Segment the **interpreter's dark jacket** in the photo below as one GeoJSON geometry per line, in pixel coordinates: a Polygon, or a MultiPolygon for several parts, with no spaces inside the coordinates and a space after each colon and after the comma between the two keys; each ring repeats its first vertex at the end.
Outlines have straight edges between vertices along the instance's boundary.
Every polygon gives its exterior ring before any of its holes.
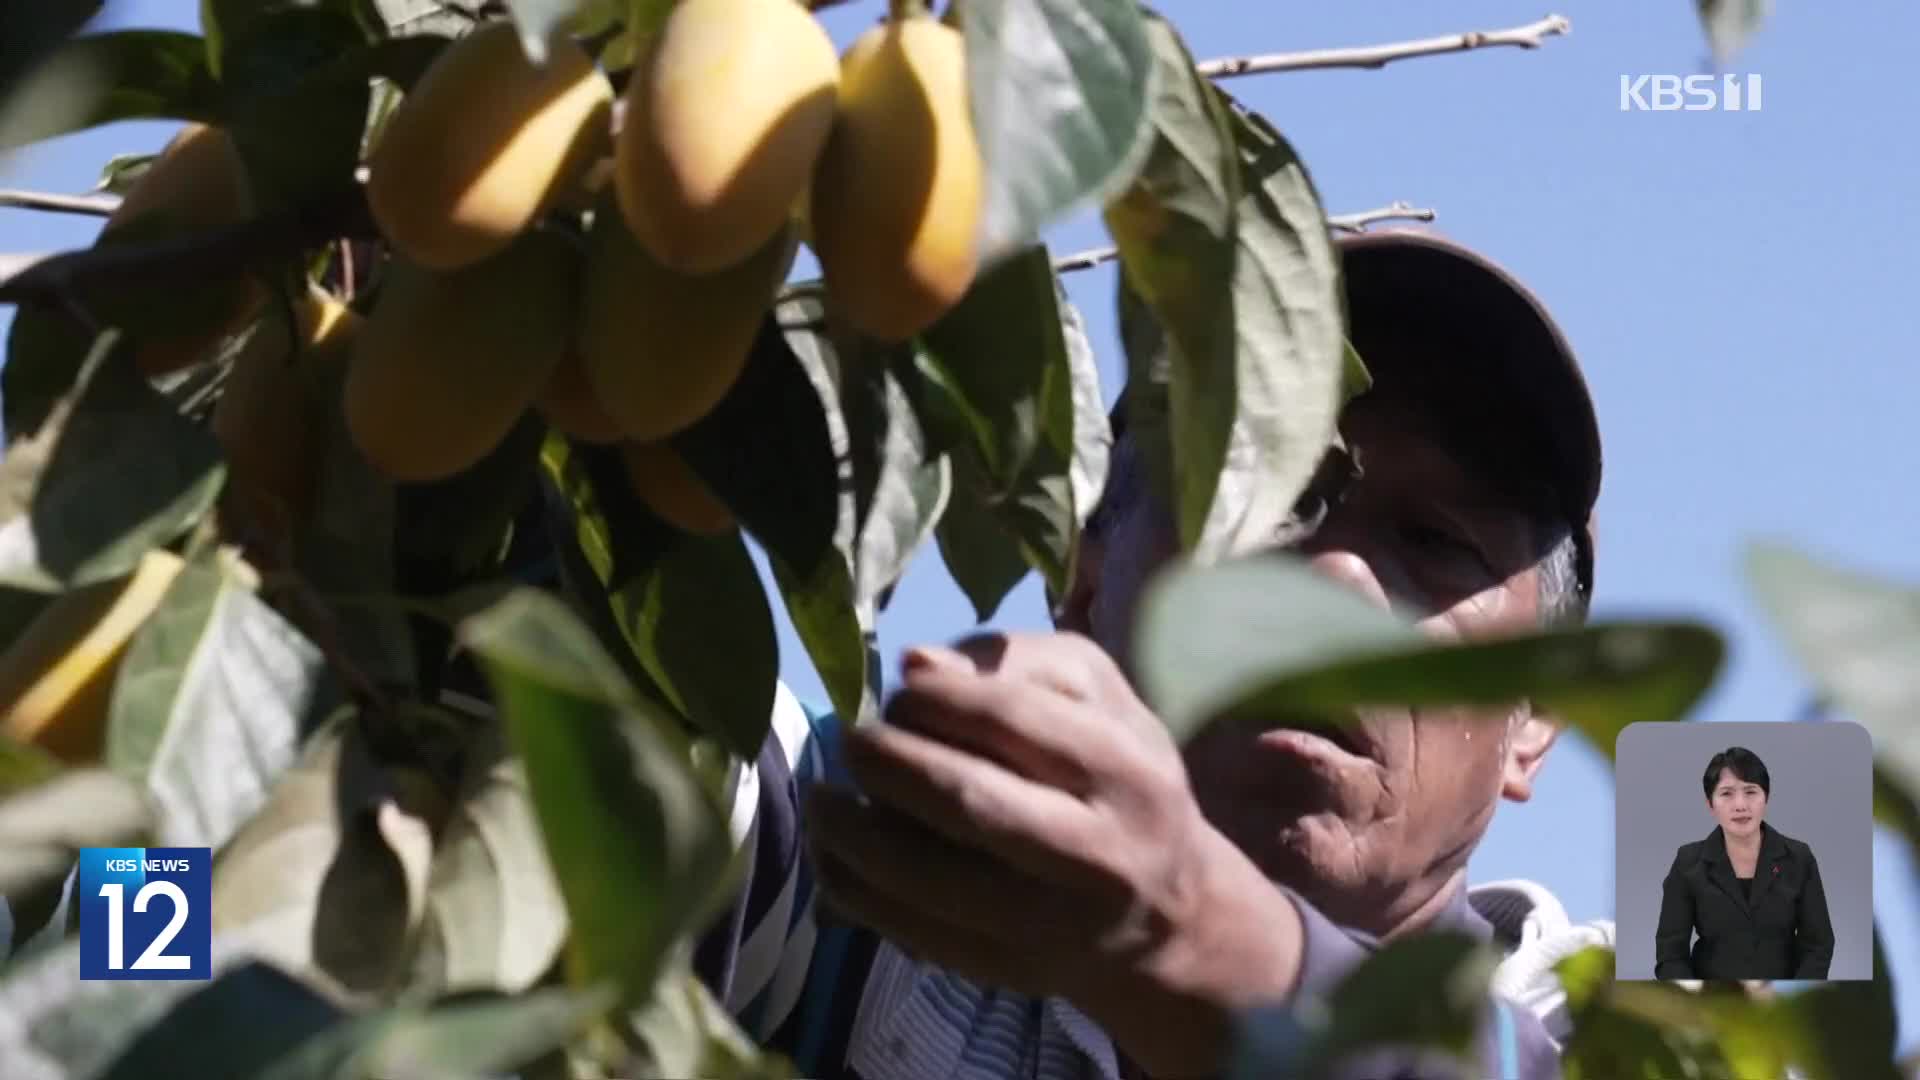
{"type": "Polygon", "coordinates": [[[1718,827],[1704,840],[1681,845],[1664,882],[1662,904],[1656,932],[1656,979],[1749,980],[1818,980],[1827,978],[1835,941],[1817,862],[1808,844],[1786,836],[1763,822],[1761,847],[1751,888],[1737,878],[1726,850],[1724,831],[1718,827]]]}

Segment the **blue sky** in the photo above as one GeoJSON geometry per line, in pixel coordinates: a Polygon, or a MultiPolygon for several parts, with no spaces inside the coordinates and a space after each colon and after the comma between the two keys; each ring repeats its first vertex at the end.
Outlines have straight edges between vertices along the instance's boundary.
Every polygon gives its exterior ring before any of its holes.
{"type": "MultiPolygon", "coordinates": [[[[1542,294],[1582,357],[1599,412],[1608,460],[1599,514],[1596,615],[1689,614],[1719,623],[1730,638],[1731,662],[1698,720],[1766,720],[1790,717],[1807,691],[1738,578],[1741,544],[1757,535],[1785,539],[1852,566],[1920,583],[1920,503],[1910,495],[1920,454],[1910,428],[1920,376],[1911,361],[1920,312],[1912,297],[1914,252],[1920,249],[1920,152],[1911,136],[1920,85],[1901,75],[1920,27],[1920,7],[1884,1],[1847,7],[1786,4],[1731,69],[1765,76],[1763,112],[1620,112],[1619,75],[1703,71],[1706,49],[1689,0],[1547,6],[1500,0],[1268,6],[1168,0],[1161,4],[1199,57],[1374,43],[1527,23],[1555,11],[1571,17],[1574,32],[1537,51],[1506,50],[1415,60],[1381,70],[1302,73],[1234,80],[1231,90],[1289,134],[1336,214],[1403,200],[1439,211],[1437,226],[1510,267],[1542,294]]],[[[1612,913],[1613,782],[1601,758],[1572,739],[1555,751],[1531,804],[1504,808],[1472,864],[1476,881],[1523,875],[1550,885],[1579,919],[1612,913]]],[[[1903,1048],[1920,1043],[1920,866],[1884,836],[1875,851],[1877,909],[1902,992],[1903,1048]]],[[[62,139],[0,161],[0,186],[82,191],[112,154],[158,148],[170,125],[124,124],[62,139]]],[[[889,664],[903,645],[965,633],[973,617],[931,547],[917,560],[881,624],[889,664]]],[[[94,222],[0,209],[0,252],[41,251],[86,244],[94,222]]],[[[1109,269],[1074,275],[1069,290],[1088,318],[1111,399],[1120,369],[1109,269]]],[[[112,24],[192,27],[197,4],[148,0],[119,7],[112,24]]],[[[1045,626],[1044,600],[1031,578],[1005,604],[995,625],[1021,629],[1045,626]]],[[[798,642],[782,621],[783,676],[805,697],[824,701],[798,642]]],[[[1080,213],[1048,236],[1057,254],[1104,244],[1096,215],[1080,213]]],[[[844,45],[878,10],[871,1],[828,13],[828,25],[844,45]]]]}

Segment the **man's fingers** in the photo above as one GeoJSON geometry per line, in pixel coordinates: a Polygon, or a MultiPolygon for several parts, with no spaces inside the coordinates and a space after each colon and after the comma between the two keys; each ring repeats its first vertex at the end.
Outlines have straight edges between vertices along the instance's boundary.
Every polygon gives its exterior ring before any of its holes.
{"type": "Polygon", "coordinates": [[[850,792],[815,786],[807,802],[808,832],[817,853],[831,856],[873,890],[918,909],[942,923],[986,937],[1005,937],[1010,928],[1018,927],[1012,936],[1030,939],[1037,933],[1071,933],[1073,926],[1050,914],[1060,890],[974,848],[960,846],[905,814],[876,803],[864,804],[850,792]]]}
{"type": "Polygon", "coordinates": [[[961,639],[949,649],[927,648],[909,650],[902,660],[909,671],[929,656],[937,662],[945,655],[968,659],[977,671],[1003,679],[1023,681],[1049,689],[1078,702],[1098,701],[1110,677],[1118,674],[1109,656],[1096,643],[1081,635],[1067,632],[1033,633],[984,632],[961,639]]]}
{"type": "Polygon", "coordinates": [[[1089,796],[1095,785],[1087,757],[1098,757],[1098,749],[1085,743],[1075,747],[1058,734],[1075,726],[1071,708],[1051,695],[1012,683],[985,681],[973,674],[949,679],[944,676],[924,676],[896,692],[885,706],[886,721],[892,728],[912,731],[992,760],[1020,776],[1081,798],[1089,796]]]}
{"type": "Polygon", "coordinates": [[[980,849],[1035,877],[1060,885],[1077,886],[1106,881],[1105,875],[1091,871],[1088,864],[1098,857],[1094,815],[1085,803],[1059,789],[1023,779],[994,762],[908,730],[881,724],[861,727],[848,734],[844,746],[848,765],[860,789],[875,803],[898,810],[960,846],[980,849]]]}
{"type": "Polygon", "coordinates": [[[997,758],[1019,773],[1085,797],[1090,792],[1092,776],[1115,764],[1123,735],[1115,726],[1129,720],[1088,705],[1115,697],[1117,680],[1111,661],[1089,640],[1070,634],[1005,636],[996,634],[971,637],[952,649],[928,646],[908,650],[903,661],[903,687],[888,704],[888,721],[997,758]]]}
{"type": "Polygon", "coordinates": [[[819,898],[830,911],[849,922],[865,926],[917,959],[971,978],[1033,993],[1047,993],[1044,987],[1024,984],[1017,961],[1030,950],[943,921],[918,906],[879,890],[814,840],[810,840],[814,872],[819,886],[819,898]]]}

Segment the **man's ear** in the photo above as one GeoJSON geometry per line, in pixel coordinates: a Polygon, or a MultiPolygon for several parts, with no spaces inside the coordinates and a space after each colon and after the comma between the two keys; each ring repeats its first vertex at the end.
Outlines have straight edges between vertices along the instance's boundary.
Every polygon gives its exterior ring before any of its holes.
{"type": "Polygon", "coordinates": [[[1053,604],[1053,619],[1056,629],[1093,636],[1092,611],[1104,558],[1104,546],[1097,531],[1083,531],[1066,595],[1053,604]]]}
{"type": "Polygon", "coordinates": [[[1561,722],[1529,702],[1514,724],[1508,738],[1501,793],[1507,799],[1517,802],[1525,802],[1531,799],[1534,779],[1561,730],[1561,722]]]}

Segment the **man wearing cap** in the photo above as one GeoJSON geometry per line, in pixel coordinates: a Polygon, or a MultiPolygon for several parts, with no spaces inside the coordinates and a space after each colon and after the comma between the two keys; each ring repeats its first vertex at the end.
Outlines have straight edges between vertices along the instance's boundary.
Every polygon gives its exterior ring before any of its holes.
{"type": "MultiPolygon", "coordinates": [[[[1502,799],[1526,801],[1558,728],[1525,701],[1500,711],[1376,709],[1330,740],[1291,731],[1210,734],[1179,748],[1127,683],[1127,647],[1142,586],[1178,551],[1171,512],[1148,491],[1137,445],[1117,431],[1110,477],[1053,634],[982,635],[953,646],[910,649],[885,723],[847,731],[782,694],[774,734],[755,771],[754,870],[737,903],[702,945],[696,968],[752,1034],[793,1057],[802,1075],[886,1080],[1218,1077],[1227,1066],[1235,1025],[1256,1008],[1302,1002],[1329,990],[1382,940],[1430,926],[1497,936],[1506,953],[1469,1076],[1557,1076],[1557,1044],[1567,1034],[1551,963],[1585,944],[1611,944],[1611,924],[1572,928],[1552,896],[1526,882],[1467,889],[1464,867],[1502,799]]],[[[1293,549],[1316,569],[1442,639],[1489,637],[1585,617],[1592,580],[1591,514],[1601,476],[1597,421],[1571,350],[1537,301],[1515,279],[1472,252],[1422,232],[1391,230],[1341,240],[1351,338],[1376,380],[1340,418],[1354,467],[1308,494],[1325,509],[1319,527],[1293,549]]],[[[1401,1053],[1348,1063],[1354,1077],[1461,1075],[1401,1053]]]]}

